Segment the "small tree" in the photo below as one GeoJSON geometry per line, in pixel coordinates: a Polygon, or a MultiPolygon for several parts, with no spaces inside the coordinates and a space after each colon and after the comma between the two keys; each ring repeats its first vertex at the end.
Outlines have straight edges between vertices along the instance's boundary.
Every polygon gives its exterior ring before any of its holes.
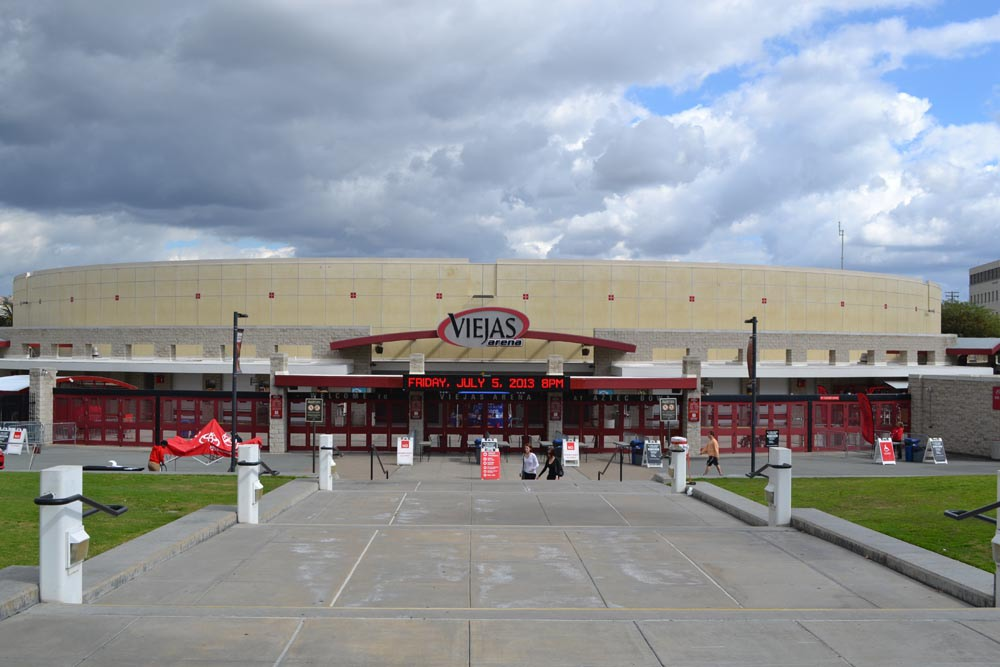
{"type": "Polygon", "coordinates": [[[13,324],[13,301],[8,297],[0,297],[0,326],[5,327],[11,327],[13,324]]]}
{"type": "Polygon", "coordinates": [[[982,306],[966,302],[946,301],[942,303],[941,326],[942,333],[951,333],[963,337],[978,337],[987,338],[1000,337],[1000,315],[982,306]]]}

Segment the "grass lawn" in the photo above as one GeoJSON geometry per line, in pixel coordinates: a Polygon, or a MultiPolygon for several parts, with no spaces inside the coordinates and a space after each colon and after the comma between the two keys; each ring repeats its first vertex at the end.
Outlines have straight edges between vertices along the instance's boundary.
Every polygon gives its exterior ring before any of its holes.
{"type": "MultiPolygon", "coordinates": [[[[208,505],[216,504],[236,506],[236,476],[206,475],[89,473],[83,472],[83,495],[107,505],[125,505],[129,510],[117,518],[99,512],[83,520],[91,538],[89,556],[94,556],[208,505]]],[[[38,565],[39,509],[32,500],[39,495],[39,472],[2,472],[0,476],[0,568],[12,565],[38,565]]],[[[290,481],[291,477],[262,476],[261,480],[265,493],[290,481]]]]}
{"type": "MultiPolygon", "coordinates": [[[[943,512],[950,509],[971,510],[997,502],[997,480],[996,475],[894,478],[795,478],[792,484],[792,508],[814,508],[992,573],[995,569],[991,554],[991,540],[996,530],[995,526],[973,518],[959,521],[945,517],[943,512]]],[[[706,481],[765,505],[764,488],[767,482],[763,479],[702,478],[706,481]]],[[[988,516],[996,517],[996,511],[991,511],[988,516]]]]}

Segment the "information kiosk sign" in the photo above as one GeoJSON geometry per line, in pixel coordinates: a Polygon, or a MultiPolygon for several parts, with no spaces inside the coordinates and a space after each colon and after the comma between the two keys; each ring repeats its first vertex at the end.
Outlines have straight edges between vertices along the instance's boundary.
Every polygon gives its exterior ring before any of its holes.
{"type": "Polygon", "coordinates": [[[662,449],[660,441],[655,439],[648,439],[644,441],[643,458],[643,466],[651,468],[663,468],[662,455],[662,449]]]}
{"type": "Polygon", "coordinates": [[[884,465],[896,465],[895,452],[891,438],[877,438],[876,440],[877,458],[876,463],[880,463],[884,465]]]}
{"type": "Polygon", "coordinates": [[[497,440],[484,440],[481,447],[480,458],[481,480],[497,480],[501,479],[501,460],[497,440]]]}
{"type": "Polygon", "coordinates": [[[931,462],[935,464],[947,464],[948,462],[942,438],[929,438],[924,453],[923,462],[931,462]]]}
{"type": "Polygon", "coordinates": [[[579,467],[580,463],[579,450],[579,441],[572,438],[568,438],[564,440],[562,448],[562,463],[564,467],[579,467]]]}
{"type": "Polygon", "coordinates": [[[413,441],[411,437],[407,436],[397,437],[396,444],[396,454],[397,458],[396,463],[398,465],[413,465],[413,441]]]}

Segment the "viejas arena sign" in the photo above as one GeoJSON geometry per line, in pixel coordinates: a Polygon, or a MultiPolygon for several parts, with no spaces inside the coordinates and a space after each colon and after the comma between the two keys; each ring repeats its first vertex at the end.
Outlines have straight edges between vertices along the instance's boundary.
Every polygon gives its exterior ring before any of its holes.
{"type": "Polygon", "coordinates": [[[440,339],[453,345],[470,348],[497,347],[521,347],[523,343],[522,336],[528,331],[529,321],[526,315],[512,309],[484,307],[466,310],[458,313],[449,313],[448,318],[441,322],[437,330],[440,339]]]}

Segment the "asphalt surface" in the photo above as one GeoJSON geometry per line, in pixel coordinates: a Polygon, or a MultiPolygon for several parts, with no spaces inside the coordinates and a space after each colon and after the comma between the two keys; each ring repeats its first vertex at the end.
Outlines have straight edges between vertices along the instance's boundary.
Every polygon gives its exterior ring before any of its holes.
{"type": "MultiPolygon", "coordinates": [[[[1000,612],[975,605],[992,592],[993,576],[810,510],[794,510],[792,528],[766,527],[766,509],[701,482],[690,497],[652,479],[666,471],[623,465],[597,454],[558,481],[519,481],[517,455],[503,463],[501,481],[482,481],[465,456],[437,456],[401,468],[384,459],[389,478],[363,454],[338,458],[335,491],[318,492],[309,454],[264,455],[283,474],[305,475],[262,498],[261,525],[236,524],[232,507],[210,507],[86,562],[84,569],[84,605],[31,604],[0,622],[0,665],[599,665],[1000,665],[1000,612]]],[[[1000,462],[951,459],[947,465],[904,463],[885,467],[858,452],[793,456],[794,476],[997,474],[1000,462]]],[[[46,447],[32,463],[33,470],[58,464],[144,466],[147,451],[114,448],[46,447]]],[[[32,567],[0,571],[0,602],[31,586],[32,567]]],[[[177,473],[226,474],[227,460],[205,465],[185,459],[177,463],[177,473]]],[[[749,457],[723,457],[723,470],[734,477],[750,470],[749,457]]],[[[9,470],[27,469],[28,456],[8,457],[9,470]]],[[[690,471],[701,474],[705,459],[694,456],[690,471]]]]}

